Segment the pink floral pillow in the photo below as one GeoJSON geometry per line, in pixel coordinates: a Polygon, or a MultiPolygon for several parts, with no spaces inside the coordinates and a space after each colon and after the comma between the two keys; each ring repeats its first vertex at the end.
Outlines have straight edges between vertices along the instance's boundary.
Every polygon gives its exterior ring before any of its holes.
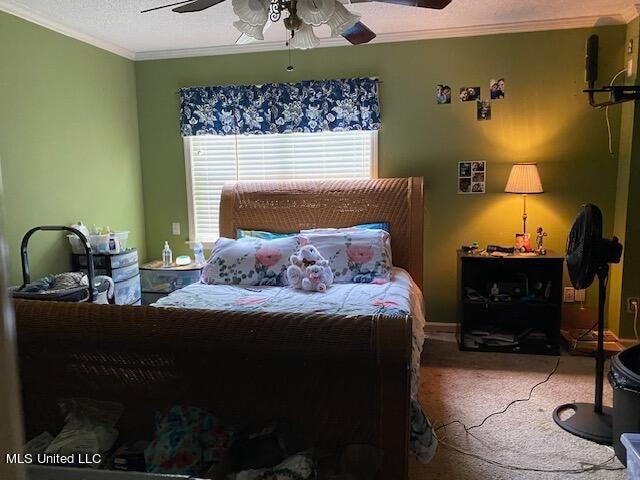
{"type": "Polygon", "coordinates": [[[309,243],[314,245],[323,257],[328,260],[334,274],[334,283],[385,283],[390,281],[392,265],[390,238],[389,233],[383,230],[370,229],[366,230],[349,229],[332,231],[327,230],[317,231],[307,231],[297,236],[301,246],[309,243]]]}
{"type": "Polygon", "coordinates": [[[240,240],[236,240],[225,238],[219,238],[215,245],[210,258],[202,273],[201,282],[209,284],[245,285],[252,286],[287,286],[286,270],[291,256],[298,249],[298,241],[296,237],[282,238],[271,240],[247,237],[240,240]]]}

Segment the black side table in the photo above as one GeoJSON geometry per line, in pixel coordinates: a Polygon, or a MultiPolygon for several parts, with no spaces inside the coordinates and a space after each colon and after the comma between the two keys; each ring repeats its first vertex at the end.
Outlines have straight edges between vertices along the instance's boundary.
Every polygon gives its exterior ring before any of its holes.
{"type": "Polygon", "coordinates": [[[458,251],[458,306],[457,313],[459,350],[560,355],[560,324],[561,318],[564,257],[551,254],[540,256],[512,255],[504,257],[496,257],[465,253],[458,251]]]}

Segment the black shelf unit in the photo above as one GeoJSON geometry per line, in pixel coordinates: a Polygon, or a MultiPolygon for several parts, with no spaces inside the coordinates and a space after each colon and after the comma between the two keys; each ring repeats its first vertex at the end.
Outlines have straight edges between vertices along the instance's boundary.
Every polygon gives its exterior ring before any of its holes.
{"type": "Polygon", "coordinates": [[[561,318],[564,257],[551,254],[540,256],[513,255],[500,257],[464,253],[458,251],[458,282],[457,303],[458,341],[460,350],[555,355],[560,355],[560,324],[561,318]],[[486,334],[492,335],[501,334],[507,344],[493,345],[486,334]],[[498,287],[501,297],[493,296],[491,290],[494,285],[498,287]]]}

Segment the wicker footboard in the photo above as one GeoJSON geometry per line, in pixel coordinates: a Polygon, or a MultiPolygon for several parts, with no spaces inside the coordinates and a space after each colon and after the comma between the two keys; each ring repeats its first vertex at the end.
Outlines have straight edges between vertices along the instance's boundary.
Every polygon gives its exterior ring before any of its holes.
{"type": "Polygon", "coordinates": [[[383,480],[406,479],[409,423],[411,321],[410,317],[330,317],[322,315],[264,314],[28,301],[15,301],[26,433],[29,439],[43,431],[58,432],[62,421],[57,410],[56,398],[78,396],[119,401],[125,405],[125,413],[120,423],[121,440],[151,438],[154,410],[176,404],[188,404],[208,407],[229,424],[240,426],[284,417],[309,444],[333,446],[367,442],[384,450],[383,480]]]}

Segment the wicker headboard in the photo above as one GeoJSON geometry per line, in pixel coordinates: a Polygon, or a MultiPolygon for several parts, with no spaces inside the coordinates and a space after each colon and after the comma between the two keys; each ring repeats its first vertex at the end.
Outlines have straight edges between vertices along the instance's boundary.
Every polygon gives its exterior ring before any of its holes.
{"type": "Polygon", "coordinates": [[[390,223],[393,260],[393,264],[407,270],[422,289],[423,277],[423,179],[418,177],[362,180],[285,181],[273,182],[242,182],[226,185],[222,192],[220,211],[220,236],[235,238],[237,228],[287,233],[315,227],[345,227],[366,223],[386,221],[390,223]]]}

